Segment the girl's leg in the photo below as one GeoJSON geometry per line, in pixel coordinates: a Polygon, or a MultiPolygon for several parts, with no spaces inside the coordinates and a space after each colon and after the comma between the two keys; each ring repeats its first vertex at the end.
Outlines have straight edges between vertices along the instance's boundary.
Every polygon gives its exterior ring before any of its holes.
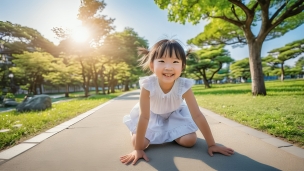
{"type": "Polygon", "coordinates": [[[175,139],[176,142],[180,145],[186,147],[191,147],[195,145],[197,138],[197,136],[195,132],[189,134],[187,134],[179,138],[175,139]]]}
{"type": "MultiPolygon", "coordinates": [[[[132,134],[132,137],[131,138],[133,147],[135,148],[136,136],[136,134],[132,134]]],[[[147,148],[149,145],[150,141],[146,138],[145,137],[144,146],[147,148]]]]}

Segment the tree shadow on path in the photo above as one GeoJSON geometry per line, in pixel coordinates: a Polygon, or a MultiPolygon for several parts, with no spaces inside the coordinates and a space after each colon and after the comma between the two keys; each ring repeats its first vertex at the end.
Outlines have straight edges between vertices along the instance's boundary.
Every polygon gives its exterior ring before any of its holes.
{"type": "MultiPolygon", "coordinates": [[[[205,140],[198,138],[195,146],[191,148],[185,148],[180,146],[175,142],[158,145],[150,145],[146,151],[146,153],[150,160],[148,163],[157,170],[162,171],[172,171],[179,170],[174,162],[174,158],[180,158],[195,159],[200,161],[204,163],[215,170],[222,171],[244,171],[242,170],[251,171],[275,171],[280,170],[273,167],[259,162],[252,159],[246,156],[236,152],[231,156],[228,157],[217,153],[211,158],[207,152],[207,145],[205,140]]],[[[190,167],[186,170],[206,170],[203,168],[199,168],[196,166],[192,165],[190,160],[189,163],[185,163],[190,167]]],[[[139,162],[145,162],[142,158],[139,162]]]]}

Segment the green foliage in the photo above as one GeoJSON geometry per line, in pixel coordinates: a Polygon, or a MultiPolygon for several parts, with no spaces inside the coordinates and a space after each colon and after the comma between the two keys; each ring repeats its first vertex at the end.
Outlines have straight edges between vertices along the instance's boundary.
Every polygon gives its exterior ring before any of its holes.
{"type": "Polygon", "coordinates": [[[244,58],[244,59],[236,61],[230,65],[230,76],[233,78],[242,78],[246,80],[250,78],[251,77],[250,73],[249,58],[244,58]]]}
{"type": "Polygon", "coordinates": [[[209,44],[209,45],[216,44],[241,44],[239,45],[248,44],[246,39],[253,35],[251,29],[259,24],[264,25],[260,28],[263,28],[262,32],[267,33],[267,40],[282,36],[289,31],[294,29],[303,24],[304,20],[304,14],[301,9],[304,2],[299,0],[297,1],[286,1],[286,3],[282,3],[282,1],[269,1],[262,3],[254,0],[246,1],[239,1],[233,0],[229,1],[225,0],[220,0],[216,1],[210,0],[197,1],[193,0],[189,1],[171,0],[155,0],[155,3],[162,9],[168,10],[168,20],[184,24],[188,22],[196,24],[205,19],[210,21],[205,27],[204,32],[200,33],[197,37],[188,41],[188,42],[196,45],[209,44]]]}
{"type": "Polygon", "coordinates": [[[54,85],[68,85],[77,84],[81,83],[81,71],[78,64],[71,60],[66,63],[66,64],[62,61],[66,58],[62,56],[61,55],[62,58],[57,59],[57,60],[54,66],[53,64],[53,68],[54,68],[52,72],[45,73],[43,76],[45,80],[50,82],[54,85]]]}
{"type": "Polygon", "coordinates": [[[296,70],[298,74],[304,74],[304,57],[300,57],[296,63],[295,66],[296,66],[295,69],[296,70]]]}
{"type": "Polygon", "coordinates": [[[270,56],[272,56],[278,60],[276,61],[281,63],[281,64],[290,59],[295,58],[304,53],[304,39],[301,39],[287,44],[283,47],[274,49],[269,52],[270,56]]]}
{"type": "Polygon", "coordinates": [[[263,71],[264,75],[267,76],[276,76],[280,75],[281,71],[280,70],[279,63],[280,63],[277,59],[272,56],[268,56],[263,58],[262,57],[263,71]]]}
{"type": "Polygon", "coordinates": [[[116,32],[107,36],[102,47],[101,46],[101,50],[105,56],[111,59],[110,63],[116,63],[115,65],[122,62],[121,66],[125,66],[122,68],[128,68],[125,73],[121,71],[119,75],[115,78],[119,78],[119,80],[118,81],[126,86],[131,82],[133,82],[137,81],[139,76],[143,74],[140,68],[135,66],[139,65],[138,64],[138,59],[137,48],[140,47],[148,47],[148,45],[147,40],[142,37],[139,36],[134,30],[134,29],[126,27],[122,32],[116,32]]]}
{"type": "Polygon", "coordinates": [[[280,69],[279,73],[281,74],[281,79],[283,82],[284,78],[284,74],[285,75],[288,73],[297,73],[296,70],[289,70],[291,69],[285,70],[286,65],[285,67],[284,65],[285,61],[289,60],[290,59],[295,58],[304,53],[304,39],[301,40],[298,40],[287,44],[283,47],[274,49],[267,53],[270,55],[263,60],[269,62],[267,63],[272,63],[272,66],[280,65],[280,69]]]}
{"type": "MultiPolygon", "coordinates": [[[[194,52],[191,53],[188,57],[187,62],[186,73],[191,73],[194,78],[203,78],[206,87],[210,87],[209,86],[207,82],[212,80],[215,75],[215,74],[219,74],[216,76],[218,80],[220,76],[220,74],[219,76],[221,68],[222,70],[223,64],[228,64],[234,60],[230,57],[228,50],[223,49],[223,46],[216,46],[218,47],[203,48],[194,52]]],[[[226,72],[222,72],[222,74],[226,74],[226,72]]],[[[222,75],[222,77],[223,77],[227,75],[222,75]]]]}
{"type": "Polygon", "coordinates": [[[14,24],[8,21],[4,22],[0,20],[0,43],[4,45],[5,49],[6,49],[13,53],[21,53],[24,51],[28,51],[29,49],[33,50],[37,48],[39,48],[53,55],[57,55],[57,53],[55,45],[51,42],[45,38],[36,30],[35,29],[24,26],[22,26],[18,24],[14,24]]]}
{"type": "Polygon", "coordinates": [[[88,40],[89,43],[94,46],[98,46],[101,45],[102,40],[112,31],[114,30],[114,26],[112,25],[114,21],[114,19],[109,19],[104,15],[100,15],[106,6],[106,3],[102,0],[103,1],[93,0],[82,0],[80,8],[79,7],[78,19],[81,20],[84,27],[88,28],[88,29],[90,33],[90,37],[88,40]]]}
{"type": "Polygon", "coordinates": [[[8,93],[5,95],[5,99],[6,98],[14,99],[15,97],[13,93],[8,93]]]}
{"type": "Polygon", "coordinates": [[[179,22],[183,24],[187,22],[195,24],[199,23],[202,20],[208,20],[203,32],[198,35],[194,38],[188,40],[188,44],[193,44],[200,47],[206,45],[216,45],[223,44],[237,46],[242,46],[248,43],[252,82],[252,95],[267,95],[263,78],[262,65],[260,57],[263,42],[274,38],[282,36],[286,33],[298,27],[304,23],[304,13],[303,8],[304,4],[304,0],[282,1],[265,1],[249,0],[245,1],[235,0],[216,0],[202,0],[198,1],[192,0],[188,1],[184,0],[155,0],[154,2],[162,9],[168,10],[168,17],[169,21],[179,22]],[[259,28],[254,29],[255,26],[259,26],[259,28]],[[258,32],[258,34],[254,34],[254,32],[258,32]]]}
{"type": "Polygon", "coordinates": [[[16,66],[9,69],[13,72],[15,78],[20,80],[22,81],[18,84],[20,85],[24,85],[28,84],[29,89],[36,94],[36,86],[42,83],[43,79],[43,74],[46,74],[50,72],[54,72],[56,71],[56,67],[58,60],[51,55],[51,54],[44,52],[25,52],[22,54],[18,54],[14,55],[14,59],[13,61],[16,66]]]}

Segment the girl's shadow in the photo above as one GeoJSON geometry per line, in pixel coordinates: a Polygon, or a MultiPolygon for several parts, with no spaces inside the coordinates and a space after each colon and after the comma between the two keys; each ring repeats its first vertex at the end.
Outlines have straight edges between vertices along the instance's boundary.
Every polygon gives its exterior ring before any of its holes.
{"type": "MultiPolygon", "coordinates": [[[[146,153],[151,161],[147,162],[157,170],[165,171],[169,171],[180,170],[180,168],[177,168],[173,158],[177,158],[175,157],[194,159],[198,160],[206,164],[206,168],[198,168],[197,166],[191,165],[191,161],[185,164],[189,166],[187,170],[205,170],[210,167],[215,170],[224,171],[244,171],[242,170],[251,171],[255,171],[259,170],[260,171],[265,170],[269,171],[275,170],[275,171],[279,170],[279,169],[263,164],[252,159],[239,153],[235,152],[232,156],[228,157],[220,154],[215,153],[211,158],[207,152],[207,145],[205,140],[198,138],[195,146],[191,148],[185,148],[180,146],[175,142],[158,145],[150,145],[146,151],[146,153]]],[[[138,162],[146,162],[141,160],[138,162]]]]}

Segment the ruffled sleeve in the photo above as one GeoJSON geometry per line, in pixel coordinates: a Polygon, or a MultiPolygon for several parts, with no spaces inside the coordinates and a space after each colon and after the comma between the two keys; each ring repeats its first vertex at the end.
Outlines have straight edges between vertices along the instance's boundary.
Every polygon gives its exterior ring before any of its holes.
{"type": "Polygon", "coordinates": [[[178,91],[180,96],[181,96],[187,91],[195,84],[195,80],[186,78],[180,78],[179,91],[178,91]]]}
{"type": "Polygon", "coordinates": [[[139,78],[139,82],[140,88],[144,88],[149,91],[150,91],[150,98],[153,94],[154,96],[155,88],[155,84],[154,86],[156,79],[155,75],[151,75],[149,76],[141,77],[139,78]]]}
{"type": "Polygon", "coordinates": [[[150,82],[151,78],[150,80],[148,76],[145,77],[140,77],[139,80],[139,84],[141,89],[144,88],[149,91],[152,89],[150,88],[151,86],[150,82]]]}

